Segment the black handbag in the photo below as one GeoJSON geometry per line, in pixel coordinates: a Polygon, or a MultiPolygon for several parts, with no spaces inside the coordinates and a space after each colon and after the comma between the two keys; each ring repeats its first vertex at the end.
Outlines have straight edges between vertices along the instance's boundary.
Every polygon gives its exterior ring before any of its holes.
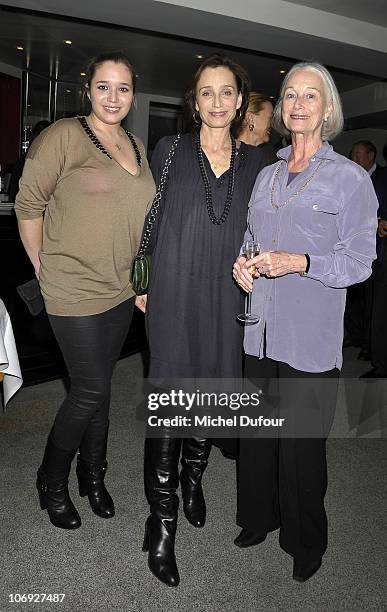
{"type": "Polygon", "coordinates": [[[165,162],[159,185],[150,210],[147,224],[144,230],[140,246],[137,254],[134,259],[132,269],[131,280],[133,289],[137,295],[144,295],[147,291],[150,277],[151,265],[151,255],[146,253],[153,227],[159,208],[162,195],[168,176],[169,169],[181,136],[179,133],[173,142],[165,162]]]}
{"type": "Polygon", "coordinates": [[[43,310],[45,306],[39,285],[38,280],[35,278],[23,284],[16,287],[16,290],[21,298],[26,304],[31,315],[36,316],[40,314],[43,310]]]}

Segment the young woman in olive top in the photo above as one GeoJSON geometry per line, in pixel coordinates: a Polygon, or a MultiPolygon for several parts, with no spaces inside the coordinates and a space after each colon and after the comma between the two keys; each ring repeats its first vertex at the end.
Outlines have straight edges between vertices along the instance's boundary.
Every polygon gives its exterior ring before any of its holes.
{"type": "Polygon", "coordinates": [[[139,245],[145,216],[154,196],[155,188],[142,143],[120,126],[131,107],[135,89],[135,72],[128,59],[120,53],[107,53],[99,56],[90,63],[86,92],[91,104],[91,113],[86,117],[62,119],[45,130],[34,142],[28,153],[15,208],[21,237],[39,280],[49,319],[67,365],[71,383],[70,391],[59,410],[49,437],[41,466],[38,471],[37,485],[42,509],[47,509],[51,522],[59,528],[74,529],[81,525],[80,517],[69,496],[67,483],[72,460],[79,448],[77,471],[80,495],[88,495],[93,512],[105,519],[114,516],[114,504],[104,485],[111,376],[130,325],[135,299],[130,280],[131,263],[139,245]]]}

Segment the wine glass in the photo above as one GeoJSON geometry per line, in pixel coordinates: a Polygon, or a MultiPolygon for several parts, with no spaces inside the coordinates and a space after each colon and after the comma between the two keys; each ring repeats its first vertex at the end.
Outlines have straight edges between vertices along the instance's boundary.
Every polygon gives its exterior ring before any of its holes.
{"type": "MultiPolygon", "coordinates": [[[[245,312],[237,316],[237,319],[245,323],[255,323],[259,322],[260,318],[259,316],[251,312],[251,305],[252,293],[248,292],[245,298],[245,312]]],[[[244,244],[242,248],[243,253],[247,259],[251,259],[260,253],[260,245],[257,241],[251,240],[247,240],[244,244]]],[[[255,272],[255,267],[254,265],[249,268],[249,272],[252,276],[255,272]]]]}

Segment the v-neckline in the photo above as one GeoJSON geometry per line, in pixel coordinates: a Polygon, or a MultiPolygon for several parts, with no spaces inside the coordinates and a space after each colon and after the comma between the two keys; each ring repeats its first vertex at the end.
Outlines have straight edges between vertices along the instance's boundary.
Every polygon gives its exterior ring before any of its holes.
{"type": "MultiPolygon", "coordinates": [[[[216,175],[206,154],[204,150],[202,148],[203,155],[205,159],[212,174],[216,181],[218,181],[223,178],[229,173],[230,169],[230,167],[218,177],[216,175]]],[[[241,148],[243,143],[241,142],[240,146],[236,149],[235,162],[236,163],[235,168],[235,172],[237,169],[237,161],[239,157],[241,150],[241,148]]]]}
{"type": "Polygon", "coordinates": [[[123,128],[128,138],[132,145],[135,155],[138,167],[136,174],[131,173],[130,171],[125,168],[114,158],[110,154],[103,145],[89,125],[85,116],[77,117],[85,133],[95,146],[99,150],[116,164],[120,169],[133,178],[137,178],[140,174],[141,170],[141,161],[142,163],[141,155],[136,142],[133,136],[130,132],[123,128]]]}

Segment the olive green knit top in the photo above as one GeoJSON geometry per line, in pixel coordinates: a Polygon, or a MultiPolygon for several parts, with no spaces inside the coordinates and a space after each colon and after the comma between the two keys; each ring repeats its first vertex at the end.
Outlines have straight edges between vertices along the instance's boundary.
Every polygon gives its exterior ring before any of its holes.
{"type": "Polygon", "coordinates": [[[138,150],[137,156],[141,163],[136,175],[132,175],[112,158],[87,126],[86,120],[72,118],[60,120],[42,132],[33,143],[28,152],[18,194],[16,198],[15,211],[18,219],[33,219],[44,216],[42,249],[40,253],[40,283],[48,314],[58,315],[87,315],[100,313],[114,307],[134,295],[130,280],[132,262],[139,246],[145,217],[155,195],[155,187],[142,144],[137,138],[133,138],[138,150]]]}

